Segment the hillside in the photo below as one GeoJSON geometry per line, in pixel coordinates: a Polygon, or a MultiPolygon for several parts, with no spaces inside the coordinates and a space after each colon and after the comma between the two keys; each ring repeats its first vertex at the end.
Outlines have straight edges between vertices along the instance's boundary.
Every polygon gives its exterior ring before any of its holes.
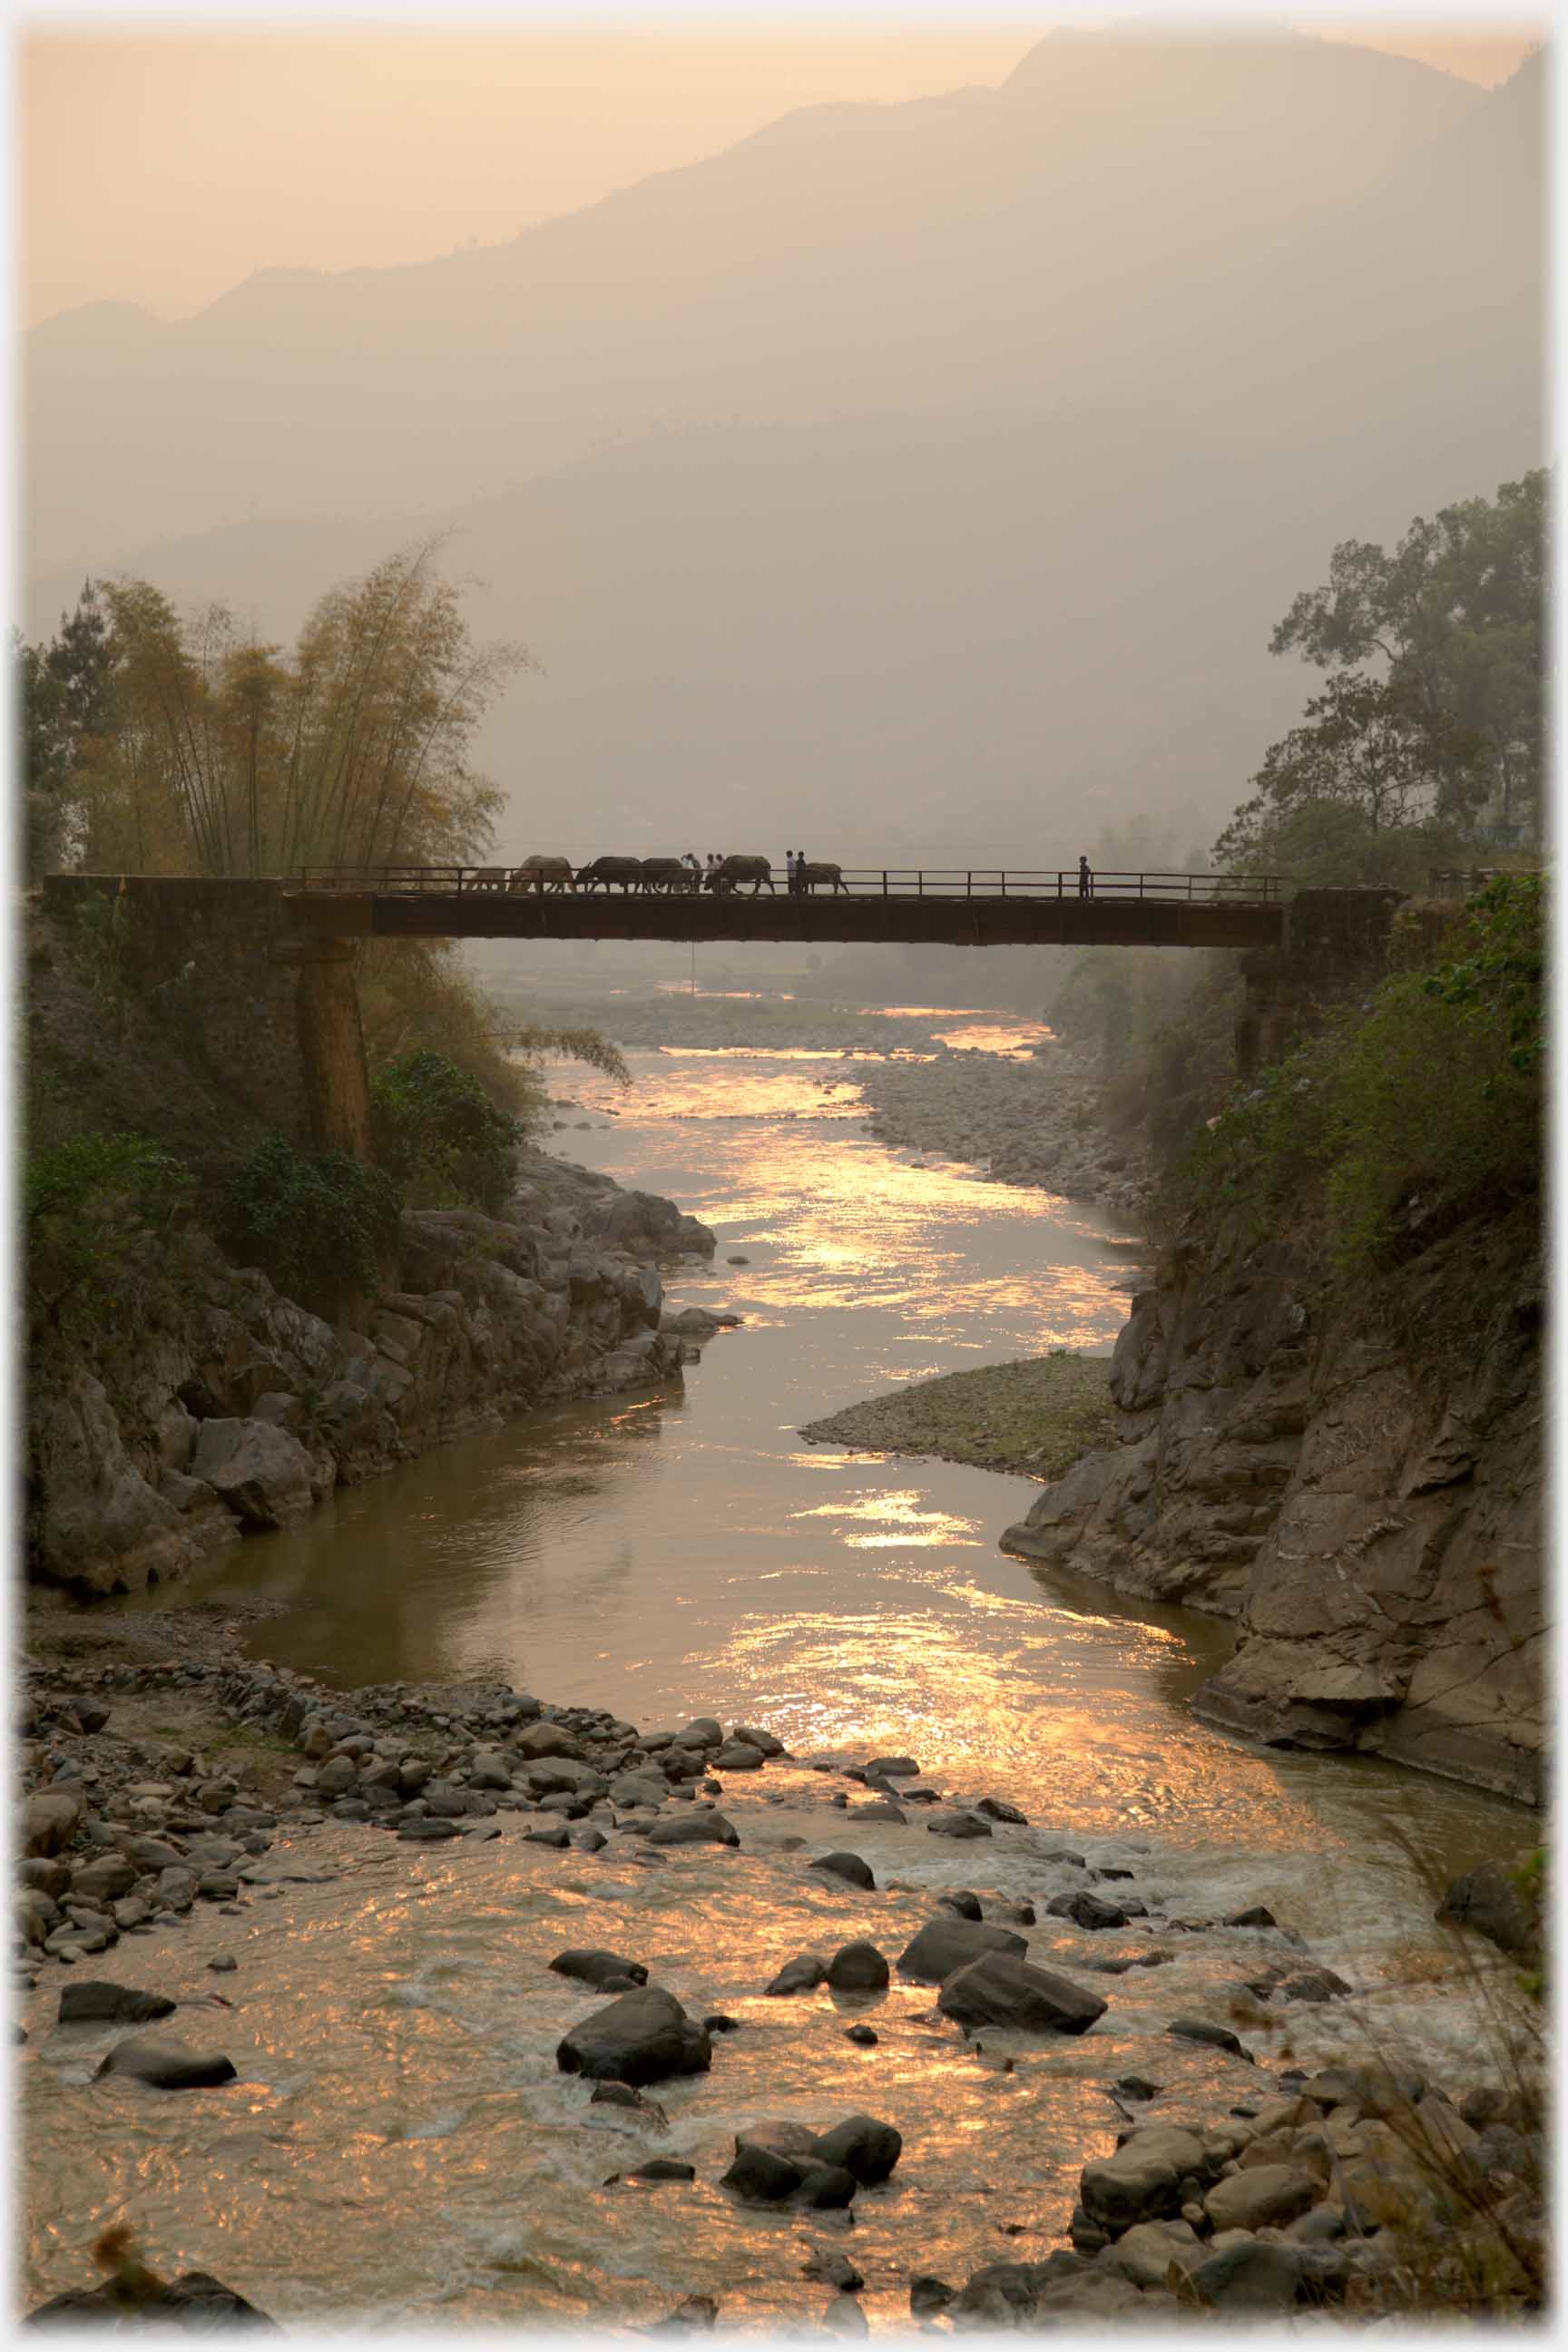
{"type": "Polygon", "coordinates": [[[1539,66],[1491,96],[1408,61],[1305,38],[1141,45],[1054,34],[1004,86],[900,107],[810,109],[691,170],[661,175],[504,246],[404,270],[262,274],[183,325],[104,304],[47,323],[27,343],[33,626],[51,626],[86,567],[139,569],[180,598],[228,597],[268,630],[290,628],[321,589],[426,528],[453,528],[452,568],[477,576],[477,626],[528,642],[547,668],[496,714],[483,753],[520,810],[503,847],[699,845],[793,831],[847,856],[986,854],[1054,862],[1105,817],[1169,799],[1223,814],[1297,691],[1263,649],[1268,621],[1341,530],[1372,535],[1523,470],[1542,455],[1539,66]]]}

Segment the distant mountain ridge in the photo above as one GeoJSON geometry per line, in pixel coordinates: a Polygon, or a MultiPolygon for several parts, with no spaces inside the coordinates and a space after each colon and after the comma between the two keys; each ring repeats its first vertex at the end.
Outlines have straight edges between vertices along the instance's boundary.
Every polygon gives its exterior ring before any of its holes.
{"type": "Polygon", "coordinates": [[[1400,58],[1303,37],[1125,44],[1060,33],[1032,48],[1006,84],[894,107],[806,109],[699,165],[659,175],[500,247],[391,271],[263,274],[175,326],[102,304],[37,329],[26,348],[33,626],[49,626],[84,570],[131,564],[183,598],[226,597],[273,632],[292,627],[313,594],[431,524],[454,524],[453,568],[479,572],[479,625],[528,641],[547,665],[491,722],[490,766],[519,795],[520,851],[583,837],[706,847],[718,813],[788,807],[816,845],[851,831],[962,848],[1061,825],[1074,842],[1103,816],[1163,799],[1226,811],[1300,698],[1300,676],[1265,654],[1268,627],[1296,589],[1321,576],[1334,538],[1396,534],[1410,515],[1514,477],[1543,457],[1542,72],[1537,59],[1493,94],[1400,58]]]}

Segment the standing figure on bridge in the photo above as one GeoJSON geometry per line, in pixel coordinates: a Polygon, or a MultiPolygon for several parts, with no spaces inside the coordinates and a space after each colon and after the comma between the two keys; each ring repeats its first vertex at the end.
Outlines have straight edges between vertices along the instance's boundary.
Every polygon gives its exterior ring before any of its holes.
{"type": "Polygon", "coordinates": [[[787,894],[792,896],[796,894],[796,856],[795,850],[786,850],[785,864],[787,894]]]}
{"type": "Polygon", "coordinates": [[[809,895],[806,876],[807,862],[804,849],[797,849],[795,853],[796,892],[801,895],[809,895]]]}
{"type": "Polygon", "coordinates": [[[1087,898],[1092,896],[1092,877],[1087,857],[1080,855],[1079,865],[1079,892],[1080,897],[1087,898]]]}

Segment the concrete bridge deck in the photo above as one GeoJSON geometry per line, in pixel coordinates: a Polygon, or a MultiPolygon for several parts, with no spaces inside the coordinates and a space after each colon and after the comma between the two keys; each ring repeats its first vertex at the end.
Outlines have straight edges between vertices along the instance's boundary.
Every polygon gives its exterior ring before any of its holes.
{"type": "Polygon", "coordinates": [[[803,944],[1107,945],[1247,949],[1278,945],[1284,936],[1285,907],[1273,877],[1097,874],[1089,895],[1080,895],[1077,873],[847,871],[843,889],[791,896],[778,875],[774,887],[730,891],[523,887],[504,869],[431,869],[296,877],[283,885],[283,899],[290,925],[304,938],[610,939],[695,942],[796,941],[803,944]]]}

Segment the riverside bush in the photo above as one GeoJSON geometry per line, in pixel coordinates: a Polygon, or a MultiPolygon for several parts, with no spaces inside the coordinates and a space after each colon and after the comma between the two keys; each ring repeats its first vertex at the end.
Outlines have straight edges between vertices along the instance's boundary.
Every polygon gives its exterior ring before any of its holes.
{"type": "Polygon", "coordinates": [[[1536,1193],[1541,1181],[1545,897],[1540,875],[1500,876],[1469,903],[1460,934],[1434,971],[1398,972],[1381,983],[1367,1006],[1347,1011],[1231,1098],[1215,1122],[1176,1165],[1168,1182],[1174,1208],[1190,1213],[1203,1204],[1240,1214],[1258,1235],[1290,1225],[1344,1275],[1394,1264],[1478,1213],[1500,1214],[1536,1193]]]}
{"type": "Polygon", "coordinates": [[[35,1309],[58,1323],[67,1312],[101,1321],[112,1319],[115,1303],[136,1263],[190,1200],[194,1181],[184,1163],[146,1137],[132,1131],[78,1136],[28,1154],[23,1182],[28,1299],[35,1309]]]}
{"type": "Polygon", "coordinates": [[[477,1077],[438,1053],[424,1048],[400,1057],[377,1074],[371,1085],[374,1142],[380,1166],[424,1206],[472,1205],[489,1212],[502,1207],[513,1185],[515,1151],[524,1134],[521,1120],[491,1101],[477,1077]]]}
{"type": "Polygon", "coordinates": [[[396,1238],[402,1196],[391,1176],[342,1153],[307,1154],[297,1151],[280,1133],[273,1133],[258,1145],[225,1185],[218,1208],[221,1234],[228,1248],[261,1267],[283,1292],[305,1299],[339,1295],[345,1287],[372,1290],[396,1238]]]}

